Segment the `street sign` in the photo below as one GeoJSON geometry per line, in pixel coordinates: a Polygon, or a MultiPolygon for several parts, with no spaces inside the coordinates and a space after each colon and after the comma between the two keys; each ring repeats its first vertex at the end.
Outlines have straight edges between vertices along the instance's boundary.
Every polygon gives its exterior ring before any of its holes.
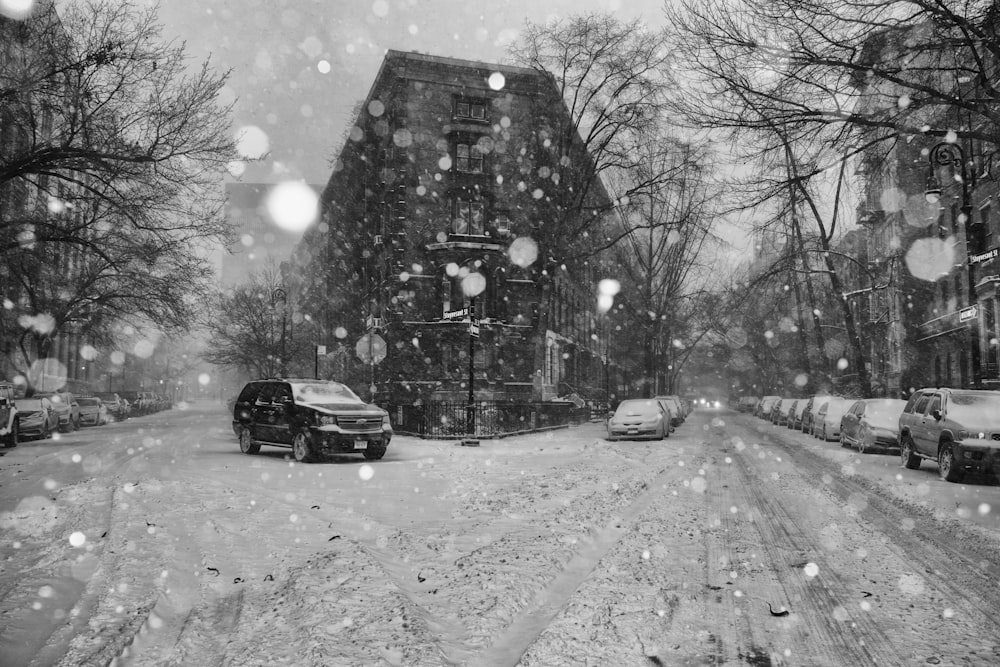
{"type": "Polygon", "coordinates": [[[961,309],[959,312],[959,322],[965,322],[975,318],[978,316],[978,305],[974,305],[961,309]]]}
{"type": "Polygon", "coordinates": [[[385,340],[377,334],[369,333],[362,336],[358,341],[355,348],[358,358],[363,362],[369,364],[377,364],[386,357],[387,347],[385,340]]]}
{"type": "Polygon", "coordinates": [[[972,264],[985,263],[1000,256],[1000,248],[994,247],[982,253],[974,255],[970,255],[968,260],[970,265],[972,264]]]}
{"type": "Polygon", "coordinates": [[[470,323],[469,330],[470,336],[474,337],[478,337],[480,332],[478,323],[470,323]]]}
{"type": "Polygon", "coordinates": [[[327,353],[326,346],[324,345],[317,345],[317,355],[324,355],[327,353]]]}
{"type": "Polygon", "coordinates": [[[443,318],[448,320],[457,319],[467,319],[470,313],[468,308],[456,309],[458,310],[447,311],[443,313],[443,318]]]}

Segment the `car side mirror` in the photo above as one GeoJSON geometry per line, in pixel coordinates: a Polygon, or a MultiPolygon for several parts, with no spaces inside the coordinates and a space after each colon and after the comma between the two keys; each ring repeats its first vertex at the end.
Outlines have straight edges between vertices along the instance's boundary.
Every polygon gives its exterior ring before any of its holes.
{"type": "Polygon", "coordinates": [[[934,409],[931,414],[934,418],[936,421],[940,421],[943,417],[942,413],[941,413],[940,409],[934,409]]]}

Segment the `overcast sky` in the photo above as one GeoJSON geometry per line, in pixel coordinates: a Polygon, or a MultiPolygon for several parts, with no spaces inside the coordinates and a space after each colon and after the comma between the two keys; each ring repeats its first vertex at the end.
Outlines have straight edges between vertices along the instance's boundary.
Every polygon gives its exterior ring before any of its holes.
{"type": "Polygon", "coordinates": [[[476,3],[465,0],[165,0],[159,3],[165,38],[187,41],[188,52],[199,61],[210,55],[217,68],[233,70],[227,95],[236,100],[234,128],[257,127],[266,135],[272,160],[249,168],[241,177],[244,182],[272,182],[298,177],[311,184],[324,185],[329,177],[331,160],[339,152],[354,105],[366,96],[386,51],[392,49],[492,62],[504,62],[507,48],[525,22],[542,23],[552,17],[591,12],[610,12],[624,20],[640,18],[653,27],[662,24],[662,0],[502,0],[491,3],[476,3]]]}

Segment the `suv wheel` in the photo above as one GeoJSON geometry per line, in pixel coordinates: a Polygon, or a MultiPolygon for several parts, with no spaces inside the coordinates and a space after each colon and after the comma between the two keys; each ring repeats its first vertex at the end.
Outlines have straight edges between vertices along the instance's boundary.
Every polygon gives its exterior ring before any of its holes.
{"type": "Polygon", "coordinates": [[[250,428],[244,428],[240,431],[239,442],[241,452],[248,455],[257,454],[260,450],[260,445],[253,440],[250,428]]]}
{"type": "Polygon", "coordinates": [[[942,479],[949,482],[960,482],[963,477],[963,472],[955,461],[953,448],[951,443],[945,442],[940,446],[938,455],[939,473],[942,479]]]}
{"type": "Polygon", "coordinates": [[[293,454],[296,461],[301,462],[309,462],[313,460],[313,456],[311,442],[308,434],[300,431],[294,436],[293,443],[293,454]]]}
{"type": "Polygon", "coordinates": [[[901,462],[903,466],[909,469],[918,469],[920,466],[920,457],[915,454],[913,450],[913,445],[912,438],[907,434],[902,437],[900,451],[901,462]]]}

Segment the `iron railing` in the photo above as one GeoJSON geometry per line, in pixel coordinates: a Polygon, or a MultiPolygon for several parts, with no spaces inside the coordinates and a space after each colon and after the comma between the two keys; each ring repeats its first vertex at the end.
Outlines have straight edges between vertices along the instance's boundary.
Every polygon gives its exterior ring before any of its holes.
{"type": "Polygon", "coordinates": [[[581,407],[569,402],[514,403],[503,401],[477,401],[473,404],[475,433],[468,433],[468,403],[431,401],[420,404],[384,406],[389,412],[394,432],[426,438],[497,437],[531,432],[584,423],[590,420],[592,415],[591,405],[581,407]]]}

